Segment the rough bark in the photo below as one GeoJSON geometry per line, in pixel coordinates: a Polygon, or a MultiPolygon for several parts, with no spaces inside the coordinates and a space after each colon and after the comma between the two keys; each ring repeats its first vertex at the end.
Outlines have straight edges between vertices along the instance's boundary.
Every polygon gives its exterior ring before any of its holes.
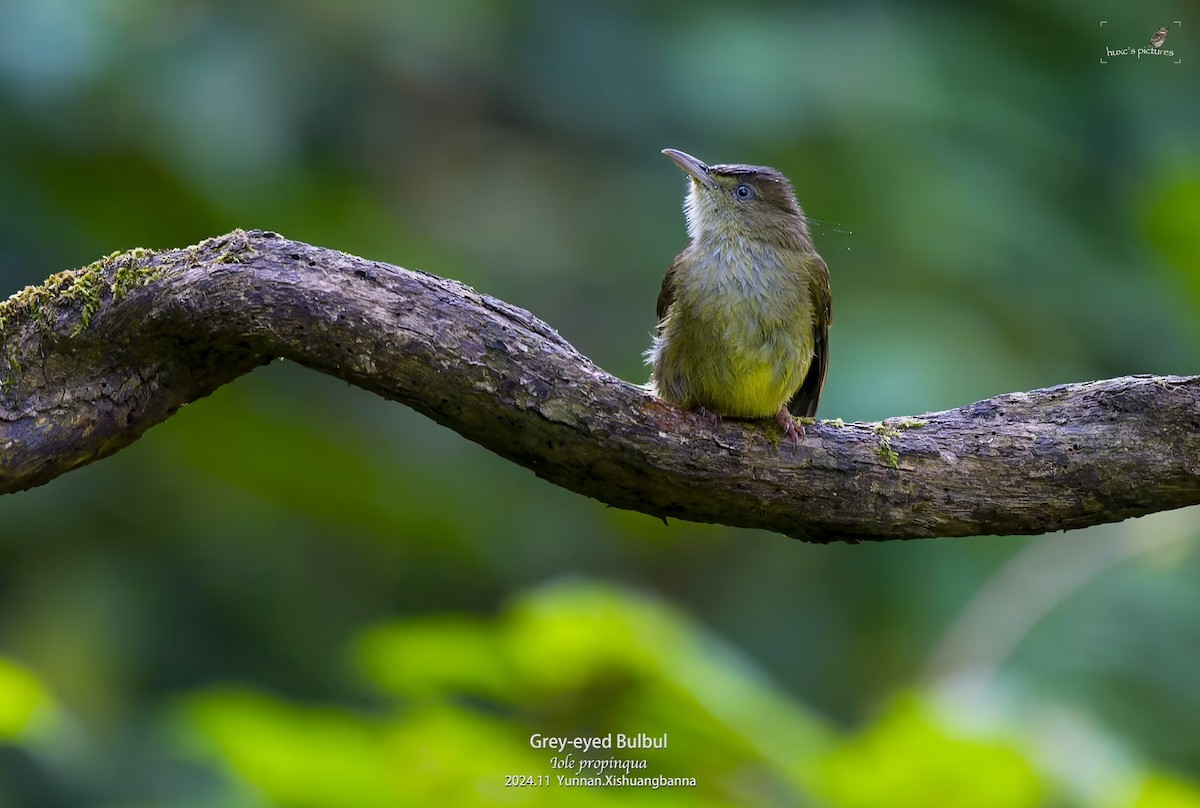
{"type": "Polygon", "coordinates": [[[874,423],[813,425],[797,454],[779,444],[771,425],[718,423],[681,411],[602,371],[532,314],[452,281],[289,240],[272,233],[236,231],[183,250],[120,253],[20,292],[0,307],[0,494],[26,489],[117,451],[181,407],[275,357],[283,357],[406,404],[548,480],[617,507],[698,521],[764,528],[815,541],[1041,533],[1107,522],[1200,502],[1200,377],[1128,377],[1004,395],[954,410],[874,423]]]}

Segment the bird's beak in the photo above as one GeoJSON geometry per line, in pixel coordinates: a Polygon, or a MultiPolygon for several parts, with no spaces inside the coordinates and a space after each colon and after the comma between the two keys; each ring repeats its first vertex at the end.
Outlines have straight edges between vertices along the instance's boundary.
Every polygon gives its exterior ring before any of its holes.
{"type": "Polygon", "coordinates": [[[697,182],[711,189],[718,189],[718,184],[712,176],[709,168],[706,164],[694,157],[684,152],[668,148],[661,152],[672,160],[676,165],[697,182]]]}

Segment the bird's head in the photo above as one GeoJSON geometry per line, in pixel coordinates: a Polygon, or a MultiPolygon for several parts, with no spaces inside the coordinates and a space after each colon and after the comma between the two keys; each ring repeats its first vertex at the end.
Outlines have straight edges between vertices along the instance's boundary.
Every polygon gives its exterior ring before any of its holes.
{"type": "Polygon", "coordinates": [[[736,164],[708,165],[687,153],[673,149],[666,149],[662,152],[688,175],[690,181],[685,206],[689,235],[695,240],[713,239],[740,242],[748,240],[765,242],[782,249],[813,249],[805,216],[787,179],[771,167],[736,164]]]}

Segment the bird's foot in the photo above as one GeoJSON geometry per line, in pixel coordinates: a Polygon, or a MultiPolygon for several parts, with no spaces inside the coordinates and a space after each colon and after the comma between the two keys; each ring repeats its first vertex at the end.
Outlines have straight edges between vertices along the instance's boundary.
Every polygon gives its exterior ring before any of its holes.
{"type": "Polygon", "coordinates": [[[693,411],[707,422],[713,429],[720,427],[722,423],[722,419],[719,414],[712,412],[701,406],[696,406],[693,411]]]}
{"type": "Polygon", "coordinates": [[[796,421],[785,406],[779,410],[776,416],[776,421],[783,430],[786,438],[791,444],[794,455],[798,453],[799,447],[805,436],[805,431],[804,426],[796,421]]]}

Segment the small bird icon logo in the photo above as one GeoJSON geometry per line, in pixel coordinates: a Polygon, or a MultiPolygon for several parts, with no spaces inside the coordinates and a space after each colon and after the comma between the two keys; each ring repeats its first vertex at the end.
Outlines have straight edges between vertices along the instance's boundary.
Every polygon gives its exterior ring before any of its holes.
{"type": "Polygon", "coordinates": [[[1165,27],[1161,27],[1153,34],[1149,41],[1150,46],[1153,48],[1161,48],[1164,43],[1168,33],[1168,29],[1165,27]]]}

